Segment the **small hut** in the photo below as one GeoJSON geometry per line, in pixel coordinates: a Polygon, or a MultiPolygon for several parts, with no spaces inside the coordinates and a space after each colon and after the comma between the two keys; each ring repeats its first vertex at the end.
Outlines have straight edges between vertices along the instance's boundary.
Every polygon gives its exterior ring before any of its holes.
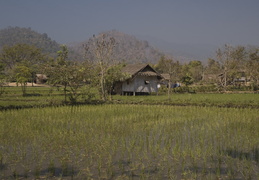
{"type": "Polygon", "coordinates": [[[45,84],[46,83],[48,78],[47,77],[45,74],[36,74],[36,75],[35,83],[38,84],[45,84]]]}
{"type": "Polygon", "coordinates": [[[126,95],[149,94],[152,92],[158,92],[158,85],[162,77],[159,73],[154,70],[150,65],[146,64],[129,64],[122,69],[122,72],[127,74],[131,77],[124,81],[118,82],[115,85],[115,86],[114,90],[116,94],[126,95]]]}

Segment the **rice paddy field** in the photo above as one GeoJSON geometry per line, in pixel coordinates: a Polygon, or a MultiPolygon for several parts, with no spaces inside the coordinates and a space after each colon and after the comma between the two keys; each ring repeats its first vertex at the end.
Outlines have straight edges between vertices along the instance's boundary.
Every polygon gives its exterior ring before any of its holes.
{"type": "MultiPolygon", "coordinates": [[[[112,96],[113,101],[108,103],[125,104],[137,104],[160,105],[166,105],[189,106],[218,107],[248,108],[255,108],[259,109],[259,94],[248,93],[236,94],[216,94],[218,93],[210,94],[201,93],[193,94],[186,94],[172,93],[169,99],[167,95],[160,93],[159,95],[143,96],[124,96],[116,95],[112,96]]],[[[22,95],[21,87],[4,87],[4,93],[0,95],[0,110],[12,109],[16,109],[36,107],[57,106],[64,104],[64,96],[62,88],[40,87],[36,87],[27,86],[27,95],[25,96],[22,95]]],[[[95,89],[89,89],[85,90],[91,95],[80,96],[77,100],[80,104],[89,103],[89,99],[95,102],[100,102],[100,98],[97,93],[95,89]]]]}
{"type": "MultiPolygon", "coordinates": [[[[16,110],[12,109],[0,111],[0,179],[138,179],[259,179],[259,109],[254,106],[245,108],[210,106],[174,106],[152,103],[160,96],[140,97],[134,101],[134,97],[124,97],[120,98],[115,96],[115,100],[121,102],[137,102],[137,103],[90,105],[35,108],[29,108],[16,110]],[[138,104],[142,102],[148,102],[153,105],[138,104]]],[[[245,95],[246,97],[229,95],[221,99],[222,103],[251,104],[257,105],[259,95],[245,95]],[[228,96],[230,100],[226,100],[228,96]]],[[[171,99],[186,102],[199,102],[196,95],[177,96],[173,95],[171,99]]],[[[209,95],[205,95],[199,101],[205,103],[212,102],[220,104],[220,99],[209,95]]]]}

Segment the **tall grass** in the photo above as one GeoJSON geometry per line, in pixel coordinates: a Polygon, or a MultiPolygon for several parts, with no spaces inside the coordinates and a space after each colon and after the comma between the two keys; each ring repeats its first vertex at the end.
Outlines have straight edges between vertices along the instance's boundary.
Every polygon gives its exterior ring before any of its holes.
{"type": "Polygon", "coordinates": [[[245,109],[206,107],[175,107],[159,105],[150,106],[144,105],[99,105],[97,106],[78,106],[16,110],[0,112],[0,178],[4,179],[13,178],[61,178],[68,179],[72,178],[97,179],[255,179],[259,178],[259,109],[245,109]]]}

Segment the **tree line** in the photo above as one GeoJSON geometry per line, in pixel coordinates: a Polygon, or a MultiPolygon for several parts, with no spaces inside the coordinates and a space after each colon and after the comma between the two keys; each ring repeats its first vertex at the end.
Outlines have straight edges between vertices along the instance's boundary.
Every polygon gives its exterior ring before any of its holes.
{"type": "Polygon", "coordinates": [[[251,87],[255,89],[259,86],[259,47],[250,47],[238,46],[224,45],[224,48],[219,48],[216,52],[216,57],[208,59],[206,64],[204,64],[200,61],[196,60],[191,61],[187,63],[183,64],[171,58],[161,57],[157,64],[154,66],[157,71],[161,73],[167,73],[169,76],[169,83],[181,82],[187,86],[191,84],[201,85],[202,84],[214,84],[219,91],[226,91],[229,86],[240,86],[240,82],[248,82],[251,87]]]}
{"type": "MultiPolygon", "coordinates": [[[[82,95],[89,95],[89,88],[93,87],[97,88],[101,98],[104,101],[111,98],[112,89],[115,82],[125,79],[129,76],[121,73],[121,68],[126,64],[114,59],[114,50],[117,44],[114,38],[105,34],[101,34],[97,37],[93,36],[84,46],[84,61],[76,61],[68,58],[69,52],[67,46],[61,44],[60,50],[56,52],[56,57],[47,55],[34,45],[22,44],[17,44],[3,47],[0,54],[0,85],[2,86],[7,82],[13,81],[21,85],[23,94],[26,95],[27,82],[34,82],[36,74],[43,74],[47,75],[49,84],[53,86],[62,86],[65,96],[64,101],[76,102],[78,97],[82,95]]],[[[244,76],[250,85],[255,87],[259,85],[259,47],[249,47],[224,45],[224,47],[216,51],[216,58],[212,58],[208,59],[207,64],[203,64],[201,61],[195,60],[182,64],[172,58],[167,58],[163,56],[159,59],[157,64],[152,65],[158,72],[169,76],[168,93],[171,87],[175,82],[179,82],[188,86],[192,84],[200,85],[201,84],[213,84],[221,91],[226,91],[228,86],[234,85],[237,80],[244,76]]]]}
{"type": "Polygon", "coordinates": [[[57,57],[55,58],[43,53],[40,49],[33,45],[23,44],[16,44],[12,46],[4,46],[0,54],[0,85],[4,86],[6,82],[15,82],[21,86],[22,88],[23,95],[26,95],[27,82],[34,82],[36,74],[45,74],[48,78],[48,84],[58,87],[61,86],[65,95],[64,101],[75,103],[80,95],[90,95],[90,88],[94,87],[98,89],[101,98],[104,102],[109,98],[111,98],[112,88],[115,81],[122,80],[128,76],[122,73],[121,68],[126,64],[116,61],[111,58],[113,54],[113,50],[116,44],[115,39],[104,34],[102,34],[97,37],[93,36],[89,41],[90,45],[88,43],[84,44],[85,54],[84,61],[74,61],[68,58],[69,51],[66,45],[61,45],[59,51],[57,51],[57,57]]]}

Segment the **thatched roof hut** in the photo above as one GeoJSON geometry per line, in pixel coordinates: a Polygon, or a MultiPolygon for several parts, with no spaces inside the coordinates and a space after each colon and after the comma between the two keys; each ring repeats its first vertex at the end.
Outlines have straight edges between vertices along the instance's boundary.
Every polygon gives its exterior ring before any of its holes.
{"type": "Polygon", "coordinates": [[[157,72],[148,64],[131,64],[126,66],[122,69],[122,73],[126,73],[130,75],[130,78],[126,79],[125,81],[116,83],[115,89],[115,93],[124,95],[125,94],[133,94],[131,95],[140,94],[149,94],[152,92],[157,92],[158,90],[157,86],[160,81],[163,77],[157,72]]]}

